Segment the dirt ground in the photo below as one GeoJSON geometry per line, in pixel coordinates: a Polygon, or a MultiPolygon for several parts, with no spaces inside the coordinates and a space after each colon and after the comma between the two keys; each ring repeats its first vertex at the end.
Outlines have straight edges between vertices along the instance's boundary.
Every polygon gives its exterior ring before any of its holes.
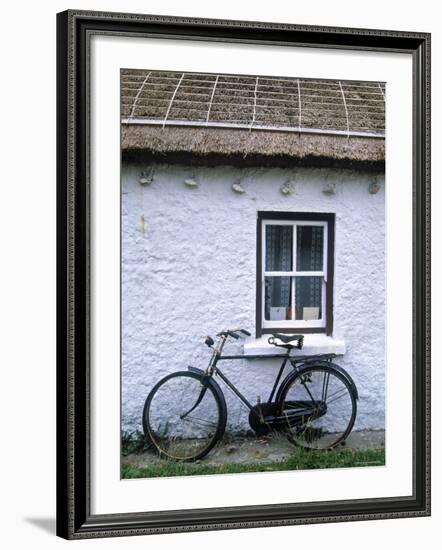
{"type": "MultiPolygon", "coordinates": [[[[225,464],[264,464],[286,460],[293,450],[293,446],[284,435],[278,434],[264,437],[251,436],[235,437],[226,437],[205,457],[200,461],[206,465],[215,466],[225,464]]],[[[345,443],[345,448],[355,450],[360,449],[381,448],[385,446],[385,431],[359,431],[352,432],[345,443]]],[[[153,453],[148,452],[140,454],[132,454],[121,458],[123,464],[141,467],[160,463],[161,459],[153,453]]]]}

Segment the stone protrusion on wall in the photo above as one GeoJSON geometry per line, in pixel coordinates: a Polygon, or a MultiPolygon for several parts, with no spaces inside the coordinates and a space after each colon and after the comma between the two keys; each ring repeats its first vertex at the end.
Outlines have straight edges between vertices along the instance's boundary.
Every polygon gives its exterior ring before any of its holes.
{"type": "Polygon", "coordinates": [[[185,185],[190,188],[195,188],[199,185],[197,180],[195,177],[185,178],[184,183],[185,185]]]}
{"type": "Polygon", "coordinates": [[[245,193],[245,190],[242,185],[241,180],[236,180],[232,185],[232,190],[236,193],[241,194],[245,193]]]}
{"type": "Polygon", "coordinates": [[[150,185],[154,180],[154,171],[155,171],[153,167],[150,168],[141,172],[138,180],[141,185],[150,185]]]}
{"type": "Polygon", "coordinates": [[[280,191],[284,196],[289,196],[296,193],[296,185],[295,181],[292,180],[288,180],[281,186],[280,191]]]}
{"type": "Polygon", "coordinates": [[[369,188],[368,189],[370,194],[375,194],[379,192],[381,186],[379,182],[376,179],[369,184],[369,188]]]}
{"type": "Polygon", "coordinates": [[[336,193],[336,183],[332,182],[327,182],[324,186],[322,190],[323,194],[328,195],[335,195],[336,193]]]}

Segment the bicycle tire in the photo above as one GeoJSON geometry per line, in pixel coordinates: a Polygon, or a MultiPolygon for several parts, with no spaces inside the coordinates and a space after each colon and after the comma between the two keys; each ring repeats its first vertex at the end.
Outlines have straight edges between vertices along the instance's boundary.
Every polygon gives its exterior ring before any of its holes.
{"type": "Polygon", "coordinates": [[[357,413],[357,394],[348,376],[329,365],[313,365],[305,365],[288,380],[280,396],[278,403],[278,415],[286,417],[286,421],[282,428],[291,442],[300,447],[308,449],[332,449],[345,441],[353,428],[357,413]]]}
{"type": "Polygon", "coordinates": [[[163,378],[154,386],[146,398],[143,410],[143,429],[146,440],[158,453],[163,458],[167,458],[180,462],[190,462],[201,459],[211,451],[224,434],[227,420],[227,410],[224,397],[218,386],[210,379],[203,381],[203,375],[188,371],[179,371],[163,378]],[[200,393],[206,387],[202,401],[194,408],[201,416],[196,419],[195,415],[189,414],[184,418],[180,417],[196,404],[200,393]],[[206,435],[203,430],[208,430],[206,435]]]}

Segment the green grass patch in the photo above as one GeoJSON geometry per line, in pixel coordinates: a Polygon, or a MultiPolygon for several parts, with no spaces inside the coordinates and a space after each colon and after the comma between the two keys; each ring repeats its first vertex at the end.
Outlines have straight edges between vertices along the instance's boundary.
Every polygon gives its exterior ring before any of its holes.
{"type": "Polygon", "coordinates": [[[123,456],[127,456],[131,454],[141,454],[149,450],[149,446],[146,441],[142,433],[138,429],[134,432],[123,431],[121,437],[121,451],[123,456]]]}
{"type": "Polygon", "coordinates": [[[283,471],[317,469],[374,466],[381,466],[385,464],[385,449],[354,450],[344,449],[325,451],[309,451],[299,448],[295,448],[292,454],[285,461],[262,464],[239,464],[205,465],[202,461],[198,463],[181,463],[165,460],[160,463],[141,467],[123,463],[121,475],[123,479],[201,475],[224,474],[271,471],[283,471]]]}

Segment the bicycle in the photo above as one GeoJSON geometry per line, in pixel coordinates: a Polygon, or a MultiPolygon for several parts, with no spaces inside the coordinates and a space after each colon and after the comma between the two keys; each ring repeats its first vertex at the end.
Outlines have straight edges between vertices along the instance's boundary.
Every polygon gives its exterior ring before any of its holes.
{"type": "Polygon", "coordinates": [[[217,343],[208,335],[204,343],[213,350],[209,363],[205,371],[189,366],[187,371],[181,371],[170,374],[163,378],[152,388],[145,401],[143,412],[143,428],[146,440],[161,457],[181,461],[193,461],[201,459],[221,440],[226,429],[227,409],[225,398],[220,386],[214,378],[216,374],[249,410],[249,424],[256,434],[265,435],[276,431],[283,432],[293,444],[308,449],[330,449],[344,443],[353,428],[357,411],[358,392],[354,381],[344,369],[332,362],[336,355],[332,353],[307,356],[290,355],[293,349],[302,349],[304,336],[275,333],[268,338],[269,343],[286,350],[285,354],[255,355],[223,355],[223,349],[228,337],[238,339],[242,336],[251,336],[244,328],[220,331],[217,343]],[[283,358],[267,402],[252,405],[219,368],[218,362],[222,360],[283,358]],[[288,362],[294,367],[280,382],[284,369],[288,362]]]}

